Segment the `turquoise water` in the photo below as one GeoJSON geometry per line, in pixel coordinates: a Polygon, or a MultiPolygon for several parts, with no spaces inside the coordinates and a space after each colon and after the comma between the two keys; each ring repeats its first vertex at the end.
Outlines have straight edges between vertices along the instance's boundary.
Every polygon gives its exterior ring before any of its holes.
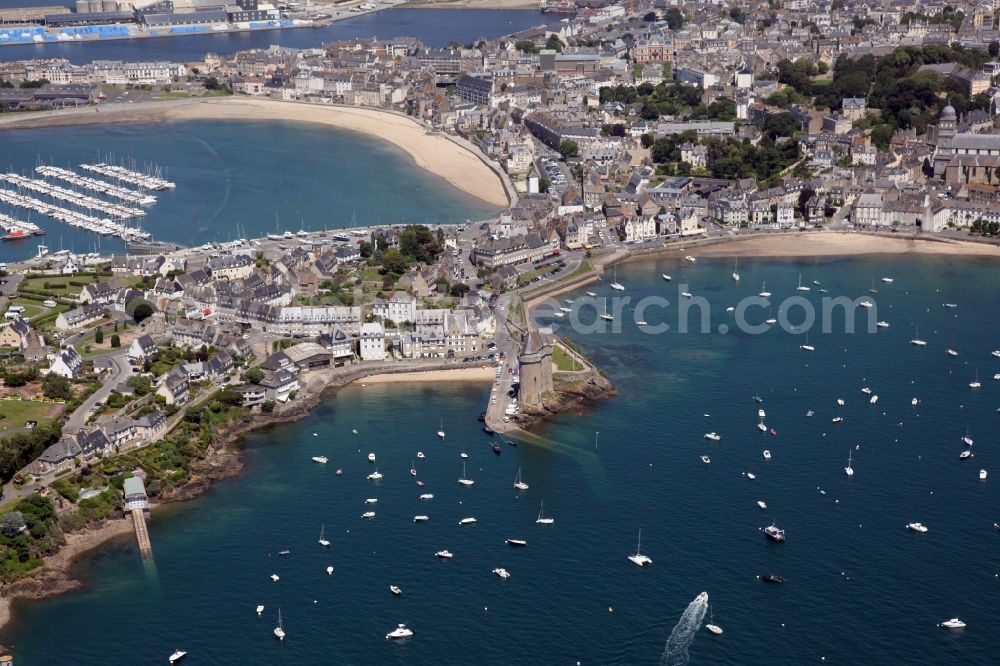
{"type": "MultiPolygon", "coordinates": [[[[294,48],[317,48],[328,42],[370,37],[387,38],[411,35],[430,47],[441,48],[451,42],[470,43],[480,39],[491,39],[540,25],[560,22],[563,17],[534,10],[432,9],[410,9],[394,8],[334,22],[323,28],[306,28],[159,38],[146,38],[84,43],[55,43],[0,46],[0,60],[25,60],[35,58],[65,58],[77,64],[106,59],[130,61],[170,60],[177,62],[199,61],[209,51],[222,55],[250,49],[267,49],[271,44],[294,48]]],[[[37,4],[59,4],[43,0],[35,0],[37,4]]],[[[16,0],[16,4],[23,5],[26,0],[16,0]]]]}
{"type": "MultiPolygon", "coordinates": [[[[494,215],[497,209],[457,189],[439,177],[416,167],[409,155],[392,144],[361,134],[315,124],[282,122],[181,121],[164,124],[125,124],[2,132],[0,170],[29,174],[39,162],[69,168],[113,155],[119,160],[131,158],[139,165],[155,162],[178,187],[161,193],[140,224],[157,239],[190,245],[237,238],[255,238],[279,230],[334,228],[375,223],[455,223],[494,215]]],[[[47,230],[47,237],[0,244],[0,261],[33,256],[37,243],[81,251],[121,251],[124,244],[36,215],[30,219],[47,230]]],[[[0,206],[0,211],[25,220],[29,211],[0,206]]]]}
{"type": "MultiPolygon", "coordinates": [[[[893,285],[878,284],[878,316],[893,326],[874,335],[811,334],[812,355],[797,349],[804,340],[789,334],[646,335],[627,323],[620,334],[573,336],[606,369],[622,393],[582,414],[561,416],[542,430],[543,445],[523,443],[496,457],[475,418],[487,399],[489,387],[473,385],[352,386],[326,402],[308,419],[250,437],[246,472],[185,506],[155,510],[151,525],[156,565],[144,569],[130,538],[80,564],[86,587],[81,593],[18,607],[18,622],[2,640],[13,645],[19,663],[122,664],[161,662],[178,645],[190,651],[186,663],[305,664],[560,664],[656,664],[685,607],[702,591],[708,591],[721,638],[699,630],[689,648],[691,664],[889,664],[992,664],[998,661],[998,506],[997,408],[1000,404],[996,337],[998,264],[980,259],[880,258],[820,261],[740,261],[741,285],[731,281],[732,262],[700,260],[695,267],[662,260],[618,268],[628,296],[675,293],[681,277],[713,304],[713,323],[726,321],[724,308],[768,285],[775,301],[793,294],[801,270],[805,285],[819,279],[832,295],[863,296],[876,276],[892,275],[893,285]],[[653,566],[641,570],[628,562],[639,527],[653,566]],[[414,640],[392,645],[383,636],[402,621],[416,630],[414,640]],[[786,544],[771,544],[757,531],[773,520],[788,533],[786,544]],[[376,487],[366,480],[368,451],[375,451],[384,480],[376,487]],[[757,432],[757,392],[778,437],[757,432]],[[976,442],[972,461],[958,460],[967,426],[976,442]],[[934,624],[959,614],[970,627],[949,633],[934,624]],[[280,606],[288,639],[280,645],[271,633],[280,606]],[[464,448],[473,488],[457,485],[464,448]],[[361,520],[367,497],[379,498],[374,521],[361,520]],[[511,484],[519,466],[531,488],[520,495],[511,484]],[[428,456],[416,462],[423,490],[407,474],[418,449],[428,456]],[[534,525],[541,499],[554,526],[534,525]],[[785,585],[763,585],[758,574],[783,574],[785,585]],[[853,479],[843,473],[849,448],[855,445],[853,479]],[[322,523],[333,545],[327,552],[316,543],[322,523]],[[514,551],[503,544],[509,538],[526,538],[529,547],[514,551]],[[489,573],[498,565],[512,572],[506,584],[489,573]],[[914,323],[928,347],[910,347],[914,323]],[[874,408],[860,389],[867,385],[881,398],[874,408]],[[925,535],[906,531],[911,520],[930,527],[925,535]],[[434,558],[442,547],[456,554],[449,563],[434,558]],[[479,518],[476,527],[458,528],[465,515],[479,518]],[[319,466],[308,459],[323,452],[331,464],[319,466]],[[443,443],[434,436],[441,419],[448,434],[443,443]],[[982,390],[967,388],[978,368],[982,390]],[[993,473],[986,483],[976,478],[980,466],[993,473]],[[708,430],[723,436],[717,444],[702,438],[708,430]],[[417,501],[421,491],[436,494],[430,504],[417,501]],[[390,583],[403,588],[401,599],[388,594],[390,583]],[[425,524],[411,522],[418,512],[432,517],[425,524]]],[[[587,289],[610,296],[610,289],[598,284],[587,289]]]]}

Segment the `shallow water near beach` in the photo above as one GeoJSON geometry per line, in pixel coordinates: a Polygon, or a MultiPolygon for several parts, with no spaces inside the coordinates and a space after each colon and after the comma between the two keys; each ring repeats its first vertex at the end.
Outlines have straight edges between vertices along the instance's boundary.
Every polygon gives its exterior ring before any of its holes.
{"type": "MultiPolygon", "coordinates": [[[[415,166],[411,157],[399,147],[368,135],[309,123],[280,122],[236,122],[207,120],[170,122],[165,124],[122,123],[111,126],[86,126],[0,132],[0,170],[31,174],[39,163],[75,169],[79,163],[107,160],[109,155],[117,161],[134,160],[138,169],[152,163],[177,189],[156,193],[158,200],[139,224],[156,239],[191,246],[213,241],[260,237],[276,231],[320,230],[372,224],[455,223],[484,218],[496,212],[496,208],[453,187],[443,179],[415,166]]],[[[124,252],[124,244],[116,238],[103,237],[28,211],[0,204],[0,212],[35,223],[47,230],[46,236],[0,244],[0,262],[33,257],[40,242],[53,250],[124,252]]]]}
{"type": "MultiPolygon", "coordinates": [[[[52,600],[22,605],[3,642],[13,646],[19,664],[127,664],[163,662],[176,647],[188,650],[187,664],[510,664],[656,664],[688,604],[706,590],[720,638],[699,630],[686,647],[692,664],[839,664],[996,664],[999,580],[1000,456],[997,451],[1000,359],[993,358],[1000,305],[997,262],[950,258],[872,257],[856,260],[740,261],[741,283],[732,283],[732,261],[721,259],[681,265],[667,259],[620,266],[616,275],[630,297],[667,293],[673,301],[680,278],[711,302],[713,326],[726,321],[725,308],[766,285],[776,303],[817,279],[834,295],[864,296],[875,278],[879,318],[892,326],[872,335],[810,334],[811,354],[798,349],[804,339],[775,331],[759,336],[731,333],[645,335],[628,322],[620,334],[571,336],[613,378],[621,394],[579,415],[563,415],[540,431],[542,444],[521,443],[494,456],[476,418],[489,397],[486,384],[353,385],[324,401],[308,419],[248,437],[245,473],[191,502],[154,515],[150,524],[156,563],[145,569],[131,540],[124,539],[80,563],[86,590],[52,600]],[[639,529],[653,565],[641,570],[629,562],[639,529]],[[758,531],[773,520],[788,533],[786,544],[770,544],[758,531]],[[403,621],[417,632],[412,640],[393,644],[383,636],[403,621]],[[776,437],[757,432],[758,393],[776,437]],[[951,633],[934,625],[958,614],[970,626],[951,633]],[[973,460],[958,460],[966,428],[975,442],[973,460]],[[461,450],[468,452],[469,489],[459,485],[461,450]],[[288,637],[281,645],[272,634],[280,607],[288,637]],[[519,494],[511,485],[519,467],[531,489],[519,494]],[[783,574],[784,585],[762,584],[760,574],[783,574]],[[552,527],[534,523],[542,499],[552,527]],[[426,486],[418,489],[408,472],[412,461],[426,486]],[[913,520],[930,527],[925,535],[904,529],[913,520]],[[513,574],[507,583],[490,574],[499,565],[513,574]],[[914,323],[928,347],[911,347],[914,323]],[[378,486],[364,478],[376,467],[385,477],[378,486]],[[509,549],[505,538],[524,538],[527,548],[509,549]],[[984,386],[977,392],[967,387],[977,370],[984,386]],[[446,547],[456,556],[445,563],[433,555],[446,547]],[[862,388],[868,386],[881,398],[873,408],[862,388]],[[457,526],[466,515],[479,518],[474,528],[457,526]],[[852,477],[842,471],[854,445],[852,477]],[[330,549],[316,544],[323,524],[330,549]],[[326,466],[309,461],[319,453],[331,457],[326,466]],[[401,599],[388,593],[390,583],[403,588],[401,599]],[[434,434],[442,421],[448,437],[442,442],[434,434]],[[980,466],[991,471],[987,482],[977,480],[980,466]],[[707,431],[719,432],[720,443],[703,439],[707,431]],[[427,523],[413,524],[414,514],[430,515],[427,523]]],[[[585,290],[612,295],[605,283],[566,296],[579,300],[585,290]]]]}

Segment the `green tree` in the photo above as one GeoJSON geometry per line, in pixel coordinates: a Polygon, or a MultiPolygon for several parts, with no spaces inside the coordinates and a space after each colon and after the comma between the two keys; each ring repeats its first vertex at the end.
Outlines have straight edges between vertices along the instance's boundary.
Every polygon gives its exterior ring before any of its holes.
{"type": "Polygon", "coordinates": [[[247,369],[243,374],[243,378],[246,382],[254,384],[258,383],[264,379],[264,371],[258,366],[254,366],[247,369]]]}
{"type": "Polygon", "coordinates": [[[72,386],[70,380],[64,377],[50,373],[43,378],[42,383],[43,394],[50,399],[59,400],[69,400],[72,396],[72,386]]]}
{"type": "Polygon", "coordinates": [[[452,284],[450,288],[450,295],[454,297],[461,297],[470,291],[469,286],[463,283],[457,282],[452,284]]]}
{"type": "Polygon", "coordinates": [[[382,268],[388,273],[402,274],[407,270],[407,262],[398,249],[390,248],[383,253],[382,260],[382,268]]]}
{"type": "Polygon", "coordinates": [[[561,52],[564,46],[563,42],[561,41],[557,35],[553,34],[548,37],[546,41],[545,48],[561,52]]]}
{"type": "Polygon", "coordinates": [[[643,22],[655,22],[658,18],[657,14],[653,11],[650,11],[643,16],[643,22]]]}
{"type": "Polygon", "coordinates": [[[102,327],[98,327],[95,332],[94,336],[94,340],[95,344],[102,344],[104,341],[104,333],[102,327]]]}
{"type": "Polygon", "coordinates": [[[566,139],[562,141],[559,146],[559,152],[564,158],[575,157],[579,154],[579,150],[578,144],[575,141],[566,139]]]}
{"type": "Polygon", "coordinates": [[[372,244],[368,241],[362,241],[359,245],[359,250],[361,257],[366,258],[371,257],[373,253],[373,249],[372,244]]]}
{"type": "Polygon", "coordinates": [[[113,348],[121,348],[121,341],[119,335],[113,334],[110,341],[110,346],[113,348]]]}
{"type": "Polygon", "coordinates": [[[142,396],[152,392],[152,383],[149,377],[137,375],[133,375],[125,382],[134,391],[137,396],[142,396]]]}
{"type": "Polygon", "coordinates": [[[675,31],[680,29],[683,25],[685,21],[684,16],[677,7],[671,7],[667,9],[664,17],[670,29],[675,31]]]}
{"type": "Polygon", "coordinates": [[[991,58],[996,58],[1000,53],[1000,41],[994,40],[989,43],[988,48],[988,52],[991,58]]]}
{"type": "Polygon", "coordinates": [[[430,264],[442,253],[442,246],[438,243],[437,239],[425,225],[409,225],[400,232],[399,249],[400,253],[408,259],[430,264]]]}
{"type": "Polygon", "coordinates": [[[0,534],[6,537],[11,538],[16,537],[26,525],[23,515],[20,511],[12,511],[3,515],[0,519],[0,534]]]}
{"type": "Polygon", "coordinates": [[[641,144],[643,148],[651,148],[654,143],[655,139],[653,133],[649,132],[643,134],[640,138],[641,144]]]}

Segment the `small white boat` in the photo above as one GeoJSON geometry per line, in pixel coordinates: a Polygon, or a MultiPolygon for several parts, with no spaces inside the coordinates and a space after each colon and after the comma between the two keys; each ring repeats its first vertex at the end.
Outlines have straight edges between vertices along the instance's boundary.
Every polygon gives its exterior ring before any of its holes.
{"type": "Polygon", "coordinates": [[[341,476],[343,473],[343,472],[342,468],[338,468],[335,473],[337,476],[341,476]]]}
{"type": "Polygon", "coordinates": [[[377,498],[368,498],[365,500],[365,504],[375,504],[379,501],[377,498]]]}
{"type": "Polygon", "coordinates": [[[256,611],[259,617],[263,612],[265,608],[265,606],[263,605],[259,605],[256,607],[256,611]]]}
{"type": "Polygon", "coordinates": [[[415,633],[404,624],[398,624],[397,628],[385,635],[387,640],[405,639],[413,636],[415,633]]]}
{"type": "Polygon", "coordinates": [[[553,316],[561,319],[565,317],[565,313],[564,313],[560,311],[555,311],[557,312],[553,312],[553,316]]]}
{"type": "Polygon", "coordinates": [[[704,438],[709,440],[712,441],[716,441],[716,442],[721,440],[721,438],[717,433],[713,432],[709,432],[704,435],[704,438]]]}
{"type": "Polygon", "coordinates": [[[769,450],[765,449],[764,451],[763,449],[763,458],[766,460],[771,460],[772,456],[771,452],[769,450]]]}
{"type": "Polygon", "coordinates": [[[362,518],[368,520],[373,519],[376,515],[374,511],[367,511],[362,514],[362,518]]]}
{"type": "Polygon", "coordinates": [[[842,399],[838,398],[837,401],[836,400],[838,406],[843,406],[845,405],[845,401],[842,399]]]}
{"type": "Polygon", "coordinates": [[[691,263],[695,263],[697,261],[696,257],[695,257],[691,255],[685,255],[685,260],[691,263]]]}
{"type": "Polygon", "coordinates": [[[993,376],[993,380],[1000,381],[1000,373],[998,373],[993,376]]]}
{"type": "Polygon", "coordinates": [[[957,304],[953,303],[944,303],[943,306],[950,309],[957,308],[957,304]]]}
{"type": "Polygon", "coordinates": [[[641,528],[638,535],[637,549],[635,554],[627,556],[628,560],[640,567],[651,565],[654,562],[647,555],[641,554],[641,528]]]}
{"type": "Polygon", "coordinates": [[[325,538],[325,524],[321,528],[321,533],[318,542],[321,546],[325,547],[329,547],[331,542],[325,538]]]}
{"type": "Polygon", "coordinates": [[[764,409],[759,407],[758,412],[758,416],[761,420],[762,419],[766,417],[766,413],[764,409]]]}
{"type": "Polygon", "coordinates": [[[968,429],[966,433],[966,434],[962,436],[961,440],[965,445],[970,446],[970,447],[974,445],[974,440],[969,436],[968,429]]]}
{"type": "Polygon", "coordinates": [[[719,626],[714,623],[714,616],[710,606],[709,610],[710,614],[710,621],[704,628],[715,635],[723,635],[723,629],[719,626]]]}
{"type": "Polygon", "coordinates": [[[418,451],[417,454],[416,453],[418,459],[424,459],[425,457],[425,456],[422,451],[418,451]]]}
{"type": "Polygon", "coordinates": [[[974,457],[974,454],[969,450],[965,450],[960,453],[960,459],[966,459],[974,457]]]}
{"type": "Polygon", "coordinates": [[[491,572],[503,580],[508,580],[511,575],[506,569],[498,567],[491,572]]]}
{"type": "Polygon", "coordinates": [[[799,281],[796,290],[802,292],[806,292],[810,291],[810,287],[802,285],[801,280],[801,274],[799,274],[799,278],[798,279],[799,281]]]}
{"type": "Polygon", "coordinates": [[[382,474],[376,470],[376,471],[366,476],[370,480],[376,480],[374,481],[380,480],[384,477],[383,476],[382,474]]]}
{"type": "Polygon", "coordinates": [[[986,480],[988,475],[987,469],[983,468],[982,467],[979,471],[979,479],[982,480],[986,480]]]}
{"type": "Polygon", "coordinates": [[[436,434],[439,438],[444,439],[446,435],[445,431],[443,429],[443,419],[440,424],[439,429],[436,434]]]}
{"type": "Polygon", "coordinates": [[[883,283],[887,283],[890,284],[894,282],[893,278],[889,277],[883,277],[882,280],[883,283]]]}
{"type": "Polygon", "coordinates": [[[978,372],[977,370],[976,375],[974,381],[969,383],[969,387],[972,389],[977,389],[981,388],[981,384],[978,378],[978,372]]]}
{"type": "Polygon", "coordinates": [[[572,309],[568,307],[560,307],[559,309],[563,314],[572,312],[572,309]]]}
{"type": "Polygon", "coordinates": [[[815,347],[811,345],[807,344],[802,344],[804,345],[800,345],[800,349],[811,352],[815,351],[815,347]]]}
{"type": "Polygon", "coordinates": [[[880,397],[877,395],[872,395],[869,401],[870,406],[871,405],[875,405],[880,397]]]}
{"type": "Polygon", "coordinates": [[[393,595],[397,596],[401,596],[402,592],[401,588],[398,588],[400,587],[394,585],[390,585],[389,590],[393,595]]]}
{"type": "Polygon", "coordinates": [[[332,575],[334,568],[333,566],[327,566],[326,568],[326,572],[328,575],[332,575]]]}
{"type": "Polygon", "coordinates": [[[529,489],[529,485],[522,480],[521,472],[521,468],[519,466],[518,472],[515,479],[513,484],[516,489],[523,491],[529,489]]]}
{"type": "Polygon", "coordinates": [[[549,518],[543,517],[544,502],[542,499],[540,506],[540,510],[538,516],[536,520],[536,524],[545,525],[549,525],[554,524],[554,518],[549,518]]]}
{"type": "Polygon", "coordinates": [[[647,326],[648,324],[646,321],[642,320],[637,320],[636,323],[639,326],[647,326]]]}
{"type": "Polygon", "coordinates": [[[906,527],[912,531],[920,533],[926,533],[929,529],[920,522],[910,522],[906,527]]]}
{"type": "Polygon", "coordinates": [[[814,415],[814,411],[812,410],[808,410],[805,415],[807,417],[811,417],[814,415]]]}
{"type": "Polygon", "coordinates": [[[665,274],[661,274],[662,278],[666,281],[671,281],[672,279],[673,278],[669,275],[664,273],[665,274]]]}
{"type": "Polygon", "coordinates": [[[758,295],[759,297],[764,298],[766,299],[771,297],[771,292],[767,291],[766,288],[766,281],[765,281],[762,286],[762,290],[758,295]]]}
{"type": "Polygon", "coordinates": [[[435,553],[435,556],[441,559],[453,559],[453,554],[449,551],[445,549],[435,553]]]}
{"type": "Polygon", "coordinates": [[[617,282],[616,272],[617,268],[616,265],[613,270],[614,271],[613,276],[614,274],[613,280],[610,284],[611,288],[618,291],[625,291],[625,287],[621,284],[617,282]]]}
{"type": "Polygon", "coordinates": [[[735,307],[733,306],[728,306],[725,311],[728,313],[731,313],[735,311],[735,307]]]}
{"type": "Polygon", "coordinates": [[[358,430],[356,429],[352,429],[352,434],[356,435],[358,434],[358,430]]]}
{"type": "Polygon", "coordinates": [[[914,346],[926,346],[927,342],[919,338],[918,328],[915,325],[915,335],[913,339],[911,339],[910,344],[914,346]]]}
{"type": "Polygon", "coordinates": [[[434,495],[429,493],[419,495],[419,499],[422,501],[429,501],[434,499],[434,495]]]}
{"type": "Polygon", "coordinates": [[[282,641],[285,637],[285,632],[283,628],[282,617],[280,608],[279,607],[278,622],[278,626],[275,627],[273,631],[274,635],[282,641]]]}
{"type": "Polygon", "coordinates": [[[187,652],[180,649],[176,649],[170,656],[168,660],[170,664],[175,664],[186,656],[187,652]]]}
{"type": "Polygon", "coordinates": [[[280,579],[280,577],[276,574],[272,574],[270,577],[273,582],[278,582],[280,579]]]}
{"type": "Polygon", "coordinates": [[[766,502],[762,500],[758,500],[756,503],[758,507],[762,509],[763,510],[767,510],[767,507],[766,502]]]}
{"type": "Polygon", "coordinates": [[[612,315],[605,313],[603,313],[599,315],[600,318],[607,321],[613,321],[614,317],[612,315]]]}
{"type": "Polygon", "coordinates": [[[463,471],[462,478],[458,479],[458,483],[468,487],[474,485],[474,480],[466,478],[466,466],[463,460],[463,471]]]}
{"type": "Polygon", "coordinates": [[[875,324],[879,328],[889,328],[890,324],[888,322],[884,321],[880,321],[875,324]]]}
{"type": "Polygon", "coordinates": [[[587,291],[586,294],[588,296],[592,298],[596,297],[597,295],[596,293],[591,291],[587,291]]]}
{"type": "Polygon", "coordinates": [[[376,455],[372,452],[370,453],[369,453],[367,457],[369,462],[373,464],[376,460],[376,455]]]}
{"type": "Polygon", "coordinates": [[[951,357],[958,357],[959,353],[955,350],[949,347],[946,351],[947,355],[951,357]]]}
{"type": "Polygon", "coordinates": [[[418,522],[425,522],[429,520],[429,516],[425,515],[417,515],[413,517],[413,522],[417,523],[418,522]]]}
{"type": "Polygon", "coordinates": [[[473,525],[477,523],[477,519],[473,517],[468,517],[460,519],[459,524],[461,526],[473,525]]]}
{"type": "Polygon", "coordinates": [[[325,456],[319,455],[321,456],[314,456],[311,458],[314,462],[322,464],[324,464],[328,463],[328,458],[325,456]]]}
{"type": "Polygon", "coordinates": [[[709,456],[705,455],[701,455],[700,458],[701,462],[707,465],[711,463],[709,456]]]}
{"type": "Polygon", "coordinates": [[[746,478],[750,480],[754,480],[756,479],[756,475],[752,473],[748,472],[747,474],[746,472],[746,478]]]}
{"type": "Polygon", "coordinates": [[[849,450],[849,457],[847,466],[844,469],[845,473],[848,477],[852,477],[854,475],[854,471],[852,465],[852,452],[853,451],[849,450]]]}
{"type": "Polygon", "coordinates": [[[732,279],[736,282],[740,282],[740,275],[738,271],[738,256],[735,261],[734,270],[732,274],[732,279]]]}
{"type": "Polygon", "coordinates": [[[777,319],[773,318],[769,318],[765,320],[765,323],[769,325],[773,325],[777,323],[777,319]]]}
{"type": "Polygon", "coordinates": [[[862,387],[861,392],[867,395],[871,395],[873,390],[869,387],[862,387]]]}
{"type": "Polygon", "coordinates": [[[938,624],[939,627],[951,629],[961,629],[967,626],[965,622],[956,617],[945,621],[938,624]]]}
{"type": "Polygon", "coordinates": [[[920,403],[919,402],[918,398],[914,397],[911,400],[911,406],[916,406],[920,403]]]}
{"type": "Polygon", "coordinates": [[[991,352],[991,355],[996,358],[1000,358],[1000,350],[995,350],[991,352]]]}
{"type": "Polygon", "coordinates": [[[832,419],[832,423],[837,424],[842,423],[844,419],[843,418],[838,416],[839,417],[835,417],[832,419]]]}
{"type": "Polygon", "coordinates": [[[689,292],[684,291],[686,292],[681,292],[680,294],[683,298],[692,299],[693,295],[689,292]]]}
{"type": "Polygon", "coordinates": [[[874,307],[874,303],[866,300],[864,301],[857,302],[859,306],[865,308],[870,308],[874,307]]]}
{"type": "Polygon", "coordinates": [[[526,547],[528,543],[524,540],[518,539],[506,539],[505,542],[508,546],[515,547],[526,547]]]}
{"type": "Polygon", "coordinates": [[[763,422],[759,422],[757,425],[758,430],[762,432],[767,432],[767,426],[763,422]]]}

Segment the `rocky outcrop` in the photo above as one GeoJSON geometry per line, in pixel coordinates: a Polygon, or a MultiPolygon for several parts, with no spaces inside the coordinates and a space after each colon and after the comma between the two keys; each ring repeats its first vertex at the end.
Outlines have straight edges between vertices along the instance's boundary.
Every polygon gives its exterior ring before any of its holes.
{"type": "Polygon", "coordinates": [[[549,419],[554,415],[568,412],[580,415],[596,402],[614,397],[619,392],[608,378],[598,371],[587,371],[572,373],[556,373],[554,377],[555,391],[543,397],[543,405],[539,408],[525,408],[513,418],[513,423],[518,427],[526,430],[549,419]]]}

